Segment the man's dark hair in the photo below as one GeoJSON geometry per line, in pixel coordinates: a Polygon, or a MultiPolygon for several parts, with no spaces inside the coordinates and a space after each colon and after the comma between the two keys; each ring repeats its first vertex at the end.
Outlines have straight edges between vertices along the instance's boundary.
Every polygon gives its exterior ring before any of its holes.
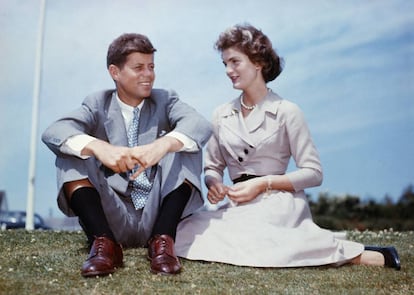
{"type": "Polygon", "coordinates": [[[120,68],[124,66],[126,59],[129,54],[134,52],[138,52],[146,54],[151,54],[156,51],[149,39],[144,35],[133,33],[127,33],[120,36],[113,41],[109,46],[107,56],[107,69],[112,64],[120,68]]]}

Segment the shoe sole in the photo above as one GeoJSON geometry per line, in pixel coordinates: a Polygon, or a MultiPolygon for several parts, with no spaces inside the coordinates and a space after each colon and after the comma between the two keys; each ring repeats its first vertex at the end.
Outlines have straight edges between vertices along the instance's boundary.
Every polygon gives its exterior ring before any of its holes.
{"type": "Polygon", "coordinates": [[[112,269],[105,271],[96,271],[92,272],[82,273],[80,274],[84,277],[91,277],[102,276],[106,276],[113,273],[119,268],[123,267],[123,264],[119,264],[121,265],[116,266],[112,269]]]}
{"type": "Polygon", "coordinates": [[[164,276],[171,276],[176,275],[181,273],[181,268],[178,272],[172,273],[160,272],[150,269],[150,271],[152,274],[164,276]]]}
{"type": "Polygon", "coordinates": [[[111,270],[103,272],[102,271],[98,272],[99,271],[94,272],[82,273],[81,275],[84,277],[91,277],[102,276],[106,276],[115,272],[115,269],[114,269],[112,270],[111,270]]]}

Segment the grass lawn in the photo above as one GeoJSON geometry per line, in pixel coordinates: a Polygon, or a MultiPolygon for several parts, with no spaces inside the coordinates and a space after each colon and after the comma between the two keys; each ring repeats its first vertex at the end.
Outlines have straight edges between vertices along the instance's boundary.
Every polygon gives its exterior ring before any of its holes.
{"type": "Polygon", "coordinates": [[[111,276],[85,279],[80,274],[80,268],[87,255],[86,240],[82,232],[68,232],[8,230],[0,232],[0,294],[414,294],[414,232],[395,232],[391,231],[369,232],[348,231],[348,239],[366,244],[393,245],[399,250],[402,266],[401,272],[386,268],[361,266],[293,268],[288,269],[239,267],[215,263],[207,263],[182,260],[183,272],[179,275],[166,277],[151,274],[146,256],[146,249],[124,249],[124,266],[111,276]]]}

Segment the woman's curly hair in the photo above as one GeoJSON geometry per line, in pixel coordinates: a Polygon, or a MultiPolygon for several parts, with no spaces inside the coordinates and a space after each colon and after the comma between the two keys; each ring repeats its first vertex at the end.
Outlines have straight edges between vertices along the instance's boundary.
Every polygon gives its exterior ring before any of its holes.
{"type": "Polygon", "coordinates": [[[229,28],[221,34],[215,44],[215,49],[221,52],[231,47],[235,47],[236,48],[248,56],[251,61],[262,66],[262,74],[266,83],[274,80],[282,72],[283,66],[283,59],[277,55],[276,51],[273,49],[272,44],[268,37],[258,29],[248,24],[239,24],[229,28]]]}

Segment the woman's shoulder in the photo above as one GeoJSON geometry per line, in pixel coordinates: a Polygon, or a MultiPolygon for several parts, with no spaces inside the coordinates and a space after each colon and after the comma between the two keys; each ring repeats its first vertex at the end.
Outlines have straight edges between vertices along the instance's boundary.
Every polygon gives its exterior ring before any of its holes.
{"type": "Polygon", "coordinates": [[[269,99],[271,102],[271,103],[280,105],[280,107],[284,110],[288,111],[297,109],[301,109],[300,108],[297,104],[292,101],[288,99],[283,98],[279,95],[276,93],[272,91],[270,95],[269,94],[269,99]]]}
{"type": "Polygon", "coordinates": [[[214,110],[214,112],[213,112],[215,116],[224,116],[233,115],[239,111],[237,105],[237,98],[230,101],[217,106],[214,110]]]}
{"type": "Polygon", "coordinates": [[[296,103],[288,99],[283,98],[277,94],[273,92],[272,93],[271,97],[270,95],[270,100],[272,104],[276,104],[278,107],[278,112],[284,114],[291,114],[289,115],[296,114],[301,114],[302,112],[300,106],[296,103]]]}

